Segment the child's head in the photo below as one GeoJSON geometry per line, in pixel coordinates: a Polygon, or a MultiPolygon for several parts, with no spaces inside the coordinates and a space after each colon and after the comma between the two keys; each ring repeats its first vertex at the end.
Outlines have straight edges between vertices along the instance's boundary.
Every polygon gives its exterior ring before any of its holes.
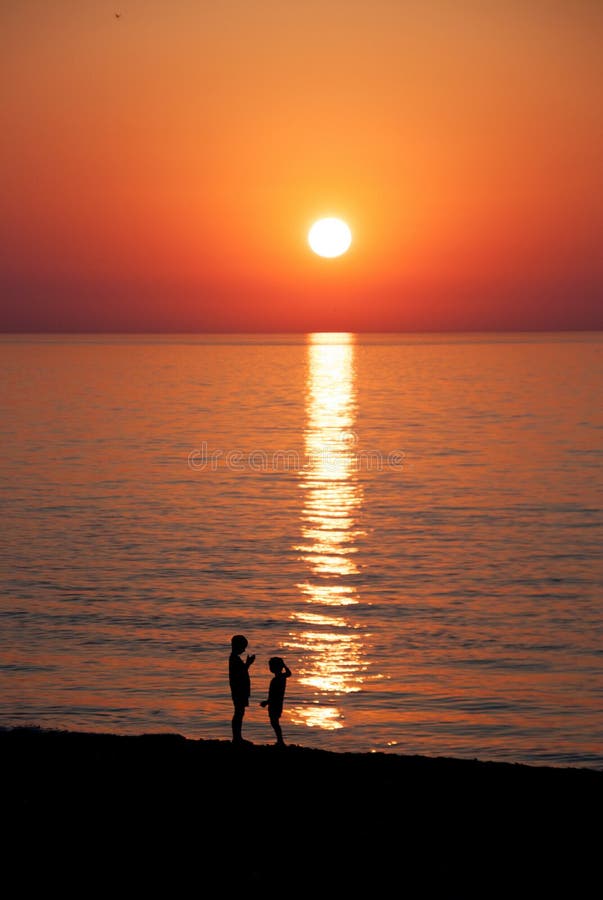
{"type": "Polygon", "coordinates": [[[275,674],[279,674],[283,669],[285,664],[283,659],[279,657],[272,657],[269,661],[269,668],[271,672],[275,674]]]}
{"type": "Polygon", "coordinates": [[[232,652],[238,655],[242,653],[247,648],[248,642],[245,636],[241,635],[236,635],[231,638],[231,642],[232,652]]]}

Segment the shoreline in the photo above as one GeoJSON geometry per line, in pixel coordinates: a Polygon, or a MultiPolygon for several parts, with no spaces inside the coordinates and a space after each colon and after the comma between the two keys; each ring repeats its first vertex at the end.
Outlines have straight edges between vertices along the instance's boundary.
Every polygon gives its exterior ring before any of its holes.
{"type": "Polygon", "coordinates": [[[276,758],[291,757],[309,764],[319,765],[338,759],[375,768],[382,766],[410,771],[426,770],[433,774],[438,768],[466,776],[475,775],[486,770],[496,778],[517,777],[586,777],[603,778],[603,769],[585,765],[554,765],[447,756],[432,756],[417,754],[406,754],[390,751],[361,751],[329,750],[290,743],[281,749],[273,743],[258,744],[246,740],[241,748],[226,739],[188,738],[176,732],[142,732],[136,735],[97,731],[92,732],[30,725],[0,726],[0,750],[6,752],[13,743],[29,750],[72,750],[94,749],[97,753],[109,748],[133,751],[135,747],[146,755],[161,745],[169,746],[175,755],[195,753],[211,756],[215,760],[220,753],[237,759],[242,754],[260,755],[267,753],[276,758]]]}
{"type": "Polygon", "coordinates": [[[3,764],[3,814],[18,852],[52,855],[53,863],[75,853],[100,878],[133,880],[185,878],[207,886],[206,879],[270,889],[274,882],[312,890],[326,886],[331,890],[391,888],[402,874],[445,889],[479,887],[481,875],[476,863],[495,866],[501,879],[540,865],[535,840],[566,854],[579,835],[583,856],[597,836],[589,823],[598,821],[603,797],[603,772],[587,768],[565,768],[440,757],[408,756],[390,753],[346,753],[290,745],[283,750],[267,744],[238,748],[225,740],[191,740],[176,734],[117,735],[17,727],[0,729],[0,754],[3,764]]]}

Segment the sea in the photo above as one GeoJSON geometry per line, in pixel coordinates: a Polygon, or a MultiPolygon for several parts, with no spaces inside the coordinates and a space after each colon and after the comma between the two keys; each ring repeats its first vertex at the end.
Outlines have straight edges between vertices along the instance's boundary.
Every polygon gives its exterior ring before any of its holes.
{"type": "Polygon", "coordinates": [[[0,724],[123,734],[178,733],[192,739],[231,739],[232,705],[227,678],[231,636],[242,633],[248,639],[252,692],[243,727],[244,738],[261,745],[275,741],[266,710],[271,656],[281,656],[290,668],[281,723],[286,743],[329,750],[418,754],[549,765],[603,767],[603,333],[208,335],[1,335],[0,340],[1,403],[0,724]]]}

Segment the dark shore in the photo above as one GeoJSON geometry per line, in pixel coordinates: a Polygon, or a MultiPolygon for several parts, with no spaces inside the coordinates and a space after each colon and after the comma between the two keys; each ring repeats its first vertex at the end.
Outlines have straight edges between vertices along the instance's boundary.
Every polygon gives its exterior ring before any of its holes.
{"type": "Polygon", "coordinates": [[[65,857],[76,852],[78,863],[93,869],[101,879],[120,866],[119,878],[163,880],[170,871],[175,878],[223,879],[224,892],[248,890],[251,884],[270,890],[287,887],[343,889],[392,884],[392,879],[421,879],[425,886],[456,883],[465,892],[474,884],[480,866],[495,866],[498,879],[512,878],[518,867],[535,877],[533,861],[546,855],[548,867],[567,862],[571,845],[583,855],[581,873],[599,845],[598,826],[603,798],[603,772],[588,769],[539,767],[466,760],[383,754],[337,753],[298,747],[247,746],[238,750],[226,741],[195,741],[176,735],[142,735],[138,737],[24,729],[0,730],[0,754],[3,776],[3,817],[17,850],[49,855],[55,866],[57,840],[67,879],[69,870],[65,857]],[[598,827],[587,827],[591,814],[598,827]]]}

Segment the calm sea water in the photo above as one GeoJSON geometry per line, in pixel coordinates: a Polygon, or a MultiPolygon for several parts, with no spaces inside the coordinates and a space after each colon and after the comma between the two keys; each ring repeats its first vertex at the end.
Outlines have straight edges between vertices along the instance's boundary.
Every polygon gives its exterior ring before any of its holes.
{"type": "Polygon", "coordinates": [[[176,731],[193,738],[229,738],[231,710],[227,675],[230,636],[243,631],[256,658],[244,734],[256,743],[273,742],[266,712],[257,705],[267,694],[270,655],[282,655],[291,668],[282,723],[288,742],[337,750],[370,750],[603,767],[603,476],[603,335],[315,335],[303,336],[3,336],[0,340],[2,384],[0,722],[126,733],[176,731]]]}

